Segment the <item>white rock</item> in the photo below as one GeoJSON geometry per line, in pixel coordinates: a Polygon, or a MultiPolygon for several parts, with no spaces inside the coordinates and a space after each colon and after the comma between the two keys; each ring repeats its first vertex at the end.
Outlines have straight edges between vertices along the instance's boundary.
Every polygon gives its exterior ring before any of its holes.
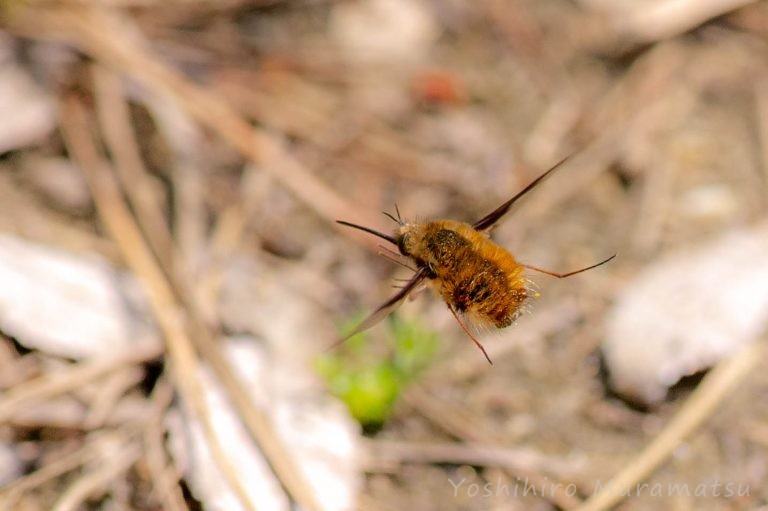
{"type": "Polygon", "coordinates": [[[80,358],[113,353],[141,342],[160,342],[153,328],[147,321],[148,314],[142,314],[136,283],[127,276],[118,272],[106,261],[95,255],[82,256],[25,241],[6,235],[0,235],[0,330],[14,337],[25,347],[69,358],[80,358]]]}
{"type": "Polygon", "coordinates": [[[711,184],[700,186],[690,190],[681,196],[676,208],[684,215],[689,218],[698,220],[713,221],[724,220],[733,217],[738,210],[738,198],[732,188],[724,184],[711,184]]]}
{"type": "Polygon", "coordinates": [[[710,367],[747,343],[755,341],[768,325],[768,223],[727,234],[706,245],[688,249],[661,259],[637,275],[626,287],[607,317],[603,349],[613,387],[621,393],[650,405],[664,399],[668,388],[682,377],[710,367]]]}
{"type": "MultiPolygon", "coordinates": [[[[268,358],[255,339],[248,337],[230,338],[225,350],[235,371],[251,392],[254,402],[268,414],[276,431],[310,486],[323,510],[338,511],[355,509],[355,499],[361,482],[358,466],[358,428],[341,403],[316,390],[290,383],[305,380],[305,375],[297,373],[296,367],[268,358]]],[[[288,499],[260,451],[240,422],[220,386],[207,369],[200,374],[217,436],[249,496],[253,506],[261,511],[286,511],[290,509],[288,499]]],[[[218,468],[209,450],[200,424],[186,410],[180,409],[180,416],[170,422],[171,450],[178,463],[184,467],[186,477],[195,496],[207,510],[236,511],[243,509],[234,493],[218,468]]]]}
{"type": "Polygon", "coordinates": [[[341,2],[334,4],[329,29],[340,48],[351,61],[364,63],[375,62],[389,62],[393,63],[418,62],[427,56],[439,33],[437,25],[432,14],[421,0],[361,0],[352,2],[341,2]]]}
{"type": "Polygon", "coordinates": [[[23,474],[23,467],[14,449],[8,445],[0,443],[0,486],[5,485],[15,480],[23,474]]]}
{"type": "Polygon", "coordinates": [[[55,115],[53,101],[35,83],[30,76],[18,66],[12,63],[0,64],[0,126],[0,153],[30,145],[42,139],[53,131],[55,125],[55,115]]]}
{"type": "Polygon", "coordinates": [[[21,158],[20,165],[24,170],[24,177],[44,196],[45,200],[71,211],[83,212],[92,206],[90,192],[81,170],[68,159],[64,158],[37,156],[32,154],[21,158]]]}

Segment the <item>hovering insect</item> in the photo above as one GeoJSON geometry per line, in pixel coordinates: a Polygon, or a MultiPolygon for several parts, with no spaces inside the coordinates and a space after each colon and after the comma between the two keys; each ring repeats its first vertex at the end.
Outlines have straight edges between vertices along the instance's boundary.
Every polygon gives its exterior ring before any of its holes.
{"type": "Polygon", "coordinates": [[[399,224],[391,236],[363,226],[340,220],[340,224],[366,232],[385,240],[398,248],[399,253],[385,248],[382,254],[395,262],[409,267],[416,272],[397,293],[378,307],[339,343],[373,326],[392,312],[412,293],[428,281],[445,302],[461,327],[483,353],[488,362],[492,362],[485,349],[462,320],[462,315],[474,325],[501,328],[509,327],[520,314],[522,305],[531,295],[530,281],[524,276],[524,268],[559,278],[565,278],[591,269],[609,262],[615,255],[588,267],[565,273],[558,273],[518,262],[508,251],[494,243],[489,237],[489,231],[509,210],[512,205],[563,164],[567,157],[542,174],[517,194],[484,217],[473,224],[441,219],[422,222],[407,222],[402,219],[396,205],[397,217],[383,213],[399,224]]]}

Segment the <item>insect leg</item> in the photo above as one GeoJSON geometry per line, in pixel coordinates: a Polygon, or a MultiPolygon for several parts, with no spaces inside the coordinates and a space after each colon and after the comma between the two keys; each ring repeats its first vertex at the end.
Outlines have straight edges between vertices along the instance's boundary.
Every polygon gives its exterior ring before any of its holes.
{"type": "Polygon", "coordinates": [[[416,271],[416,269],[409,265],[410,260],[404,257],[403,255],[393,251],[379,244],[379,250],[378,255],[382,255],[381,256],[412,271],[416,271]]]}
{"type": "Polygon", "coordinates": [[[422,281],[411,293],[408,298],[409,301],[412,301],[416,299],[427,287],[426,283],[422,281]]]}
{"type": "Polygon", "coordinates": [[[584,272],[602,265],[610,261],[616,257],[616,253],[608,258],[602,261],[587,267],[583,268],[573,271],[565,273],[559,273],[526,264],[520,264],[525,268],[542,273],[558,278],[564,278],[580,273],[584,272]]]}
{"type": "Polygon", "coordinates": [[[494,365],[490,358],[486,351],[482,345],[470,332],[466,326],[460,318],[453,307],[449,305],[448,307],[461,327],[464,331],[481,351],[489,363],[489,364],[494,365]]]}

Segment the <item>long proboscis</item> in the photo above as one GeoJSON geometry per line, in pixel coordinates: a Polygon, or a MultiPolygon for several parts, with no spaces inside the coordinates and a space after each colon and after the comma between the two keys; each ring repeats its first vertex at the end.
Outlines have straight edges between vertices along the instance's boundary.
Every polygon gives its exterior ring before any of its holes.
{"type": "Polygon", "coordinates": [[[341,220],[337,220],[336,222],[342,225],[363,231],[376,236],[390,242],[395,245],[397,245],[397,241],[394,237],[366,227],[356,224],[341,220]]]}

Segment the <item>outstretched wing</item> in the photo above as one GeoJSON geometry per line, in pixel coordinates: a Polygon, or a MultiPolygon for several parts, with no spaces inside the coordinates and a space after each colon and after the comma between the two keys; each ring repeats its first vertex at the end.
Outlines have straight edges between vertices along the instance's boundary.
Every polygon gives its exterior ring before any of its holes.
{"type": "Polygon", "coordinates": [[[328,348],[331,350],[351,337],[370,328],[382,320],[399,307],[408,295],[423,281],[426,276],[426,270],[421,267],[412,277],[397,293],[377,308],[353,330],[343,338],[328,348]]]}
{"type": "Polygon", "coordinates": [[[486,230],[490,228],[507,213],[513,204],[536,186],[550,174],[560,167],[565,162],[571,157],[569,156],[561,160],[548,170],[538,177],[513,197],[501,205],[496,209],[484,217],[473,224],[473,229],[480,231],[486,230]]]}

